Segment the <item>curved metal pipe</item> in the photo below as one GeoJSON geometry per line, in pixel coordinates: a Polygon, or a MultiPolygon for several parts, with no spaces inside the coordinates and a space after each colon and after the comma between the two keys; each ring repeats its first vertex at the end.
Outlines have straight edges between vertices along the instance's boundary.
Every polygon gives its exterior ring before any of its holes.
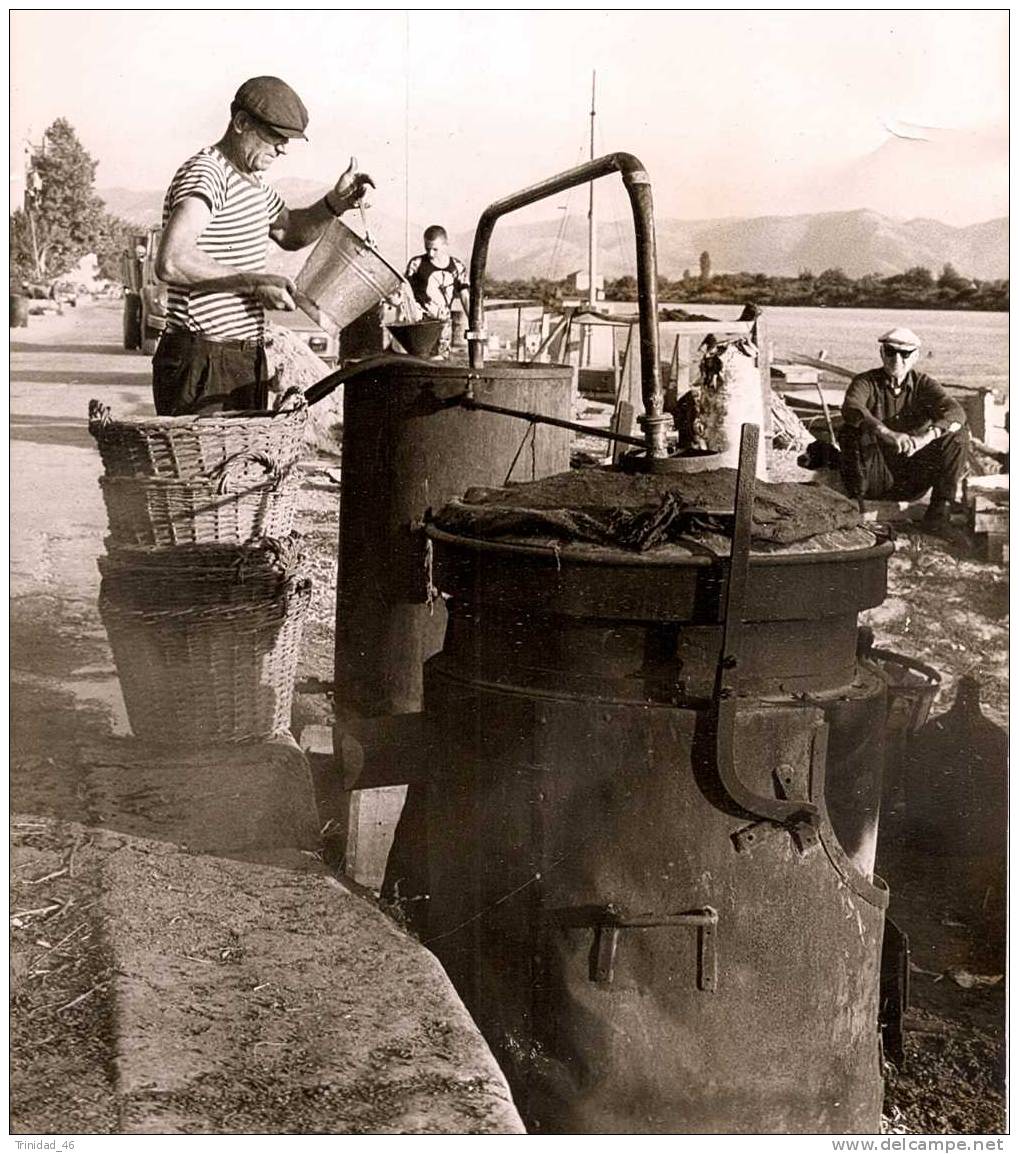
{"type": "Polygon", "coordinates": [[[663,413],[664,394],[660,377],[657,287],[657,261],[652,192],[649,177],[642,163],[632,153],[616,152],[597,158],[493,203],[482,213],[477,226],[470,264],[470,310],[468,340],[471,369],[480,369],[484,364],[483,335],[481,331],[484,313],[484,280],[490,239],[495,223],[501,216],[570,188],[616,172],[622,175],[633,213],[636,244],[642,399],[645,411],[641,421],[644,426],[648,456],[666,457],[665,429],[669,419],[663,413]]]}

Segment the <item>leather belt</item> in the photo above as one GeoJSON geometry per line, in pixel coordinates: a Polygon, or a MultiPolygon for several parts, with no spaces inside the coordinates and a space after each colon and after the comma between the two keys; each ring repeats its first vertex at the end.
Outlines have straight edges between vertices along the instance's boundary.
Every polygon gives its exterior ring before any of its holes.
{"type": "Polygon", "coordinates": [[[210,344],[220,348],[249,351],[265,348],[264,338],[226,339],[197,333],[184,329],[166,329],[164,335],[164,339],[192,343],[201,343],[210,344]]]}

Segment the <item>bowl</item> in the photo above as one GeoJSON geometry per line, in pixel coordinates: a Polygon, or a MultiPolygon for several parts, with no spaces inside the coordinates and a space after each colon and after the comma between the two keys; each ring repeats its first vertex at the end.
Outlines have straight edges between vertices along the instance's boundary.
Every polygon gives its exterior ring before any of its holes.
{"type": "Polygon", "coordinates": [[[442,320],[426,320],[415,323],[390,324],[386,327],[407,353],[425,358],[434,355],[439,343],[444,323],[442,320]]]}

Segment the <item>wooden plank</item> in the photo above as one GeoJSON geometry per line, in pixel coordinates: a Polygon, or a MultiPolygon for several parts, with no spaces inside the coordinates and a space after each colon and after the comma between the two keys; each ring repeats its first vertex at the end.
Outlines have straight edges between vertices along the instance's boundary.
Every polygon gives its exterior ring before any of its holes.
{"type": "Polygon", "coordinates": [[[550,363],[565,363],[563,355],[564,350],[563,346],[567,337],[569,320],[568,316],[564,316],[542,343],[532,358],[534,362],[544,362],[546,357],[550,363]]]}
{"type": "Polygon", "coordinates": [[[638,325],[631,325],[622,368],[619,397],[633,406],[635,412],[642,409],[643,402],[641,386],[641,363],[638,325]]]}
{"type": "Polygon", "coordinates": [[[350,795],[350,809],[346,850],[344,856],[344,872],[359,884],[377,890],[381,888],[386,864],[399,818],[406,798],[407,786],[393,786],[374,789],[353,791],[350,795]]]}
{"type": "Polygon", "coordinates": [[[985,532],[1002,533],[1008,536],[1009,514],[1007,509],[997,509],[988,511],[976,512],[973,521],[973,531],[979,533],[985,532]]]}
{"type": "Polygon", "coordinates": [[[663,321],[659,324],[666,324],[684,335],[691,336],[712,334],[718,337],[731,335],[752,336],[753,322],[731,321],[663,321]]]}
{"type": "Polygon", "coordinates": [[[1009,541],[1008,534],[990,533],[976,535],[974,539],[975,549],[978,557],[988,562],[1003,564],[1007,564],[1009,555],[1009,541]]]}
{"type": "Polygon", "coordinates": [[[978,491],[976,494],[970,493],[969,499],[974,509],[979,512],[999,509],[1004,510],[1006,517],[1010,506],[1009,498],[1007,493],[997,494],[985,494],[978,491]]]}
{"type": "MultiPolygon", "coordinates": [[[[636,413],[632,404],[625,400],[620,400],[612,417],[611,431],[626,435],[637,435],[636,413]]],[[[634,447],[623,442],[615,441],[612,447],[612,461],[615,465],[624,453],[634,447]]]]}
{"type": "Polygon", "coordinates": [[[770,401],[771,391],[771,365],[773,350],[768,334],[766,317],[762,315],[756,320],[756,342],[758,350],[758,359],[763,417],[763,427],[761,431],[764,447],[765,468],[771,467],[773,452],[774,423],[770,401]]]}

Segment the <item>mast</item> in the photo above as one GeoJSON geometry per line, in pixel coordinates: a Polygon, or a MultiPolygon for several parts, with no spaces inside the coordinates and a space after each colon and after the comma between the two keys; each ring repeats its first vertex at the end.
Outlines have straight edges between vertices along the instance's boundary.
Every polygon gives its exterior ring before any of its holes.
{"type": "MultiPolygon", "coordinates": [[[[589,275],[588,307],[593,310],[598,302],[595,284],[597,258],[596,249],[595,181],[591,180],[589,187],[588,271],[589,275]]],[[[590,160],[595,160],[596,71],[592,71],[592,80],[590,122],[590,160]]],[[[585,349],[584,364],[590,365],[592,337],[590,326],[585,326],[585,349]]]]}

